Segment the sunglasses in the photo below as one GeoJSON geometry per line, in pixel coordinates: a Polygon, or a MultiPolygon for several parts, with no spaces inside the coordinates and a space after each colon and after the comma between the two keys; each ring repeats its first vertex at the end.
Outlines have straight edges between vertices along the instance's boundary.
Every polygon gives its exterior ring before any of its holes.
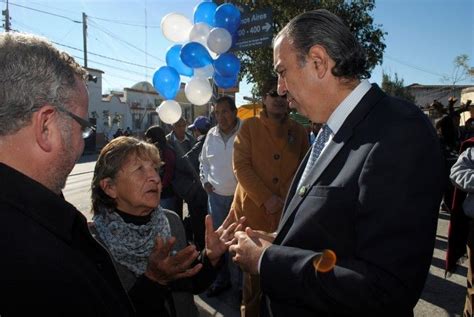
{"type": "Polygon", "coordinates": [[[286,98],[286,94],[282,95],[279,95],[277,91],[273,90],[267,93],[267,95],[271,97],[277,97],[286,98]]]}
{"type": "Polygon", "coordinates": [[[78,116],[61,106],[57,106],[57,109],[62,112],[66,114],[73,119],[81,126],[83,140],[89,137],[95,129],[94,125],[92,124],[88,121],[78,116]]]}

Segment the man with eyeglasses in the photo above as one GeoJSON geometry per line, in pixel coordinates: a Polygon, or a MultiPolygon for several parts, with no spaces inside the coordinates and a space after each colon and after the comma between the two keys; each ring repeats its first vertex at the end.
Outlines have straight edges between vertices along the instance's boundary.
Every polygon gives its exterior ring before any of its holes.
{"type": "Polygon", "coordinates": [[[81,126],[83,140],[89,137],[95,130],[95,128],[92,123],[78,116],[64,108],[65,107],[58,106],[57,109],[62,112],[69,116],[73,119],[81,126]]]}
{"type": "Polygon", "coordinates": [[[109,255],[90,235],[85,217],[61,196],[67,177],[84,149],[84,139],[91,134],[93,127],[87,120],[88,108],[88,95],[84,80],[85,70],[64,52],[60,52],[44,39],[31,35],[15,33],[1,33],[0,38],[0,248],[2,255],[0,262],[0,316],[23,316],[33,312],[39,315],[60,316],[134,316],[133,308],[116,274],[109,255]]]}

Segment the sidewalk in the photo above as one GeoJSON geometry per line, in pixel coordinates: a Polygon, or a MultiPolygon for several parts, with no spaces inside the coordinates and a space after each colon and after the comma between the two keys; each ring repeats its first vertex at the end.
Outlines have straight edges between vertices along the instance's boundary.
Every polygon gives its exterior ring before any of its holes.
{"type": "Polygon", "coordinates": [[[240,304],[238,299],[240,291],[234,287],[233,288],[216,297],[209,298],[205,294],[195,295],[194,298],[196,305],[197,306],[201,317],[208,317],[212,316],[239,317],[240,315],[240,304]]]}

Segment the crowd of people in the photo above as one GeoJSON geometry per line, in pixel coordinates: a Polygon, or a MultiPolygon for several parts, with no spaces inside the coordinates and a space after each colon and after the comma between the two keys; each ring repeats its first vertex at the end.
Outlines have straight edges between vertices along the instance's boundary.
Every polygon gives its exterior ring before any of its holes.
{"type": "MultiPolygon", "coordinates": [[[[128,135],[118,135],[102,148],[95,166],[91,188],[93,218],[91,223],[61,195],[67,178],[84,147],[84,140],[94,128],[87,120],[88,98],[84,70],[73,58],[37,36],[15,33],[0,33],[0,247],[4,253],[0,266],[0,316],[20,316],[33,312],[53,316],[199,316],[191,294],[207,291],[208,296],[218,296],[236,282],[242,289],[241,316],[412,316],[427,277],[435,241],[438,214],[443,194],[448,205],[445,189],[448,174],[459,191],[472,192],[473,153],[470,147],[447,172],[447,150],[458,152],[459,140],[453,142],[448,120],[455,123],[453,112],[441,113],[435,127],[421,110],[409,102],[386,95],[376,84],[370,84],[364,49],[340,18],[326,10],[314,10],[297,15],[273,38],[274,68],[279,77],[266,80],[261,98],[263,110],[259,117],[240,121],[234,100],[227,96],[215,100],[215,127],[207,117],[197,117],[190,126],[183,117],[175,123],[167,136],[161,126],[149,127],[143,140],[128,135]],[[291,107],[312,121],[311,135],[288,115],[291,107]],[[318,270],[318,262],[328,249],[338,258],[328,270],[318,270]],[[189,217],[183,215],[183,202],[188,205],[189,217]]],[[[466,217],[473,217],[470,193],[462,204],[466,217]]]]}

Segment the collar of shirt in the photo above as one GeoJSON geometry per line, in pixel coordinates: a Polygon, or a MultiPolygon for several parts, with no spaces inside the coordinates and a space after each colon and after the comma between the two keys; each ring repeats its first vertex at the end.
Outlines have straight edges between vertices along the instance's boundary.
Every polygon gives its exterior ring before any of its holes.
{"type": "Polygon", "coordinates": [[[235,125],[231,131],[227,134],[223,133],[220,129],[218,125],[216,127],[216,132],[220,134],[223,138],[229,138],[237,132],[239,132],[238,131],[240,127],[241,120],[237,117],[236,119],[237,121],[235,125]]]}
{"type": "Polygon", "coordinates": [[[178,137],[177,139],[175,132],[174,134],[174,130],[171,135],[173,139],[173,141],[177,142],[182,143],[186,141],[190,141],[189,140],[187,133],[185,133],[184,139],[182,141],[178,140],[178,137]]]}
{"type": "Polygon", "coordinates": [[[359,85],[346,97],[334,111],[331,115],[326,123],[332,131],[330,139],[329,138],[328,143],[332,138],[338,131],[346,119],[353,110],[364,96],[370,89],[371,85],[368,80],[365,79],[360,81],[359,85]]]}

